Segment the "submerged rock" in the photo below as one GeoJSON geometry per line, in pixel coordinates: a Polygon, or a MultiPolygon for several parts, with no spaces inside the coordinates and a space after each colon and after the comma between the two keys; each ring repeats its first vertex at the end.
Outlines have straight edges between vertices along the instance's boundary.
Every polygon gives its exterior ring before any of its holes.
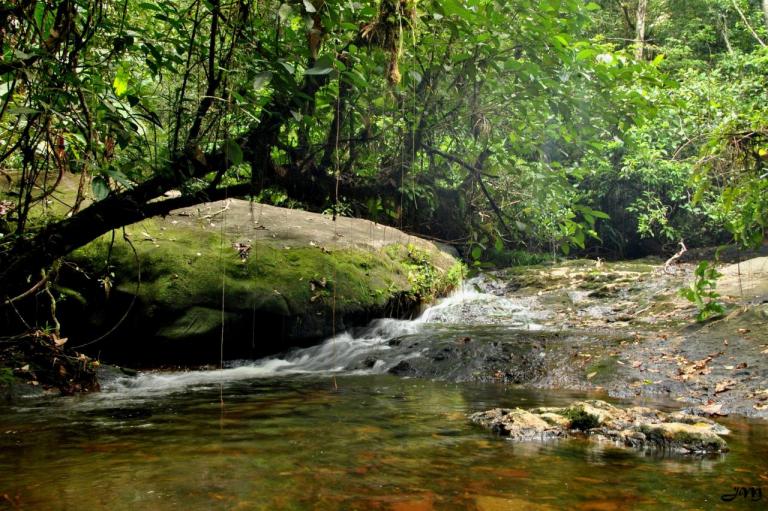
{"type": "Polygon", "coordinates": [[[709,419],[679,412],[667,413],[644,407],[619,408],[601,400],[586,400],[562,408],[546,407],[529,410],[498,408],[470,415],[470,420],[501,435],[517,441],[531,441],[580,436],[599,441],[608,441],[629,447],[683,454],[720,453],[728,451],[727,443],[719,436],[730,433],[726,428],[709,419]]]}

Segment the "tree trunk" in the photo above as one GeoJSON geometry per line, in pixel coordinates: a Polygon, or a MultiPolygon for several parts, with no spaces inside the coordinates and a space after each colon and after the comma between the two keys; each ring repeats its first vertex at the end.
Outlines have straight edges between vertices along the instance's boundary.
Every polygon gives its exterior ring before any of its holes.
{"type": "MultiPolygon", "coordinates": [[[[728,32],[727,20],[725,15],[721,14],[720,17],[721,29],[721,33],[729,55],[733,53],[733,49],[730,40],[728,32]]],[[[768,2],[768,0],[764,0],[764,2],[768,2]]]]}
{"type": "Polygon", "coordinates": [[[768,0],[762,0],[762,8],[766,27],[768,30],[768,0]]]}
{"type": "Polygon", "coordinates": [[[642,60],[644,56],[645,35],[646,19],[648,0],[638,0],[638,5],[636,14],[635,35],[636,45],[635,54],[636,60],[642,60]]]}

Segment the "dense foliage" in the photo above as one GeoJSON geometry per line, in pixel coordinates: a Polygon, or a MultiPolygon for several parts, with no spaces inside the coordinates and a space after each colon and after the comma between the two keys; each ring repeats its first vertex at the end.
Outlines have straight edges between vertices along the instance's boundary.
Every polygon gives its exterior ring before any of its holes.
{"type": "Polygon", "coordinates": [[[511,248],[569,253],[572,248],[617,256],[662,252],[683,238],[698,245],[734,239],[743,244],[760,244],[765,236],[768,145],[767,79],[768,3],[745,0],[516,0],[509,2],[478,0],[344,2],[320,0],[182,0],[162,2],[80,0],[6,1],[0,7],[0,176],[4,181],[0,207],[0,279],[3,301],[37,291],[55,272],[57,260],[107,231],[179,207],[229,195],[340,214],[361,216],[459,243],[473,259],[504,259],[511,248]]]}

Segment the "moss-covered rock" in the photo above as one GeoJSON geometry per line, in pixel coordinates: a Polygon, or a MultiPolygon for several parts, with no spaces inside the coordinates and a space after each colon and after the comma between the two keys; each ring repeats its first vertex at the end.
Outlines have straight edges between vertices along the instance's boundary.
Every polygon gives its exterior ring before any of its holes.
{"type": "Polygon", "coordinates": [[[73,289],[88,289],[85,302],[68,298],[60,308],[69,337],[86,340],[108,335],[88,348],[132,365],[218,362],[223,348],[224,359],[259,356],[313,342],[382,315],[406,316],[417,313],[419,305],[449,291],[461,279],[461,264],[434,244],[394,229],[358,219],[340,218],[335,222],[327,216],[234,200],[176,211],[164,219],[152,219],[127,227],[125,239],[121,234],[104,236],[75,253],[74,260],[82,272],[68,272],[62,284],[73,289]]]}
{"type": "Polygon", "coordinates": [[[708,423],[698,422],[693,424],[681,423],[672,423],[650,424],[641,426],[639,431],[645,435],[647,444],[651,444],[659,449],[683,453],[700,453],[723,452],[728,450],[726,442],[714,432],[708,423]]]}
{"type": "Polygon", "coordinates": [[[530,410],[498,408],[472,414],[470,420],[499,434],[515,440],[527,441],[569,437],[575,434],[592,440],[612,442],[629,447],[684,454],[707,453],[719,453],[728,451],[727,443],[719,436],[730,433],[727,429],[711,420],[679,412],[667,413],[644,407],[620,408],[600,400],[585,400],[563,408],[545,407],[530,410]]]}

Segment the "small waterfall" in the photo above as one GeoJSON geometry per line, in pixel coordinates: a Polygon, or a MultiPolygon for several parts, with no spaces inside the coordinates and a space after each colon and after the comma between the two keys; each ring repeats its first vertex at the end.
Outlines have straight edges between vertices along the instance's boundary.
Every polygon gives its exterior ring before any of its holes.
{"type": "Polygon", "coordinates": [[[390,341],[403,337],[421,333],[437,325],[502,323],[517,328],[537,329],[524,305],[505,298],[476,291],[471,279],[452,294],[427,309],[415,320],[381,319],[375,320],[365,328],[342,333],[316,346],[295,350],[283,355],[269,357],[254,361],[236,361],[227,368],[218,370],[165,373],[143,373],[134,378],[121,378],[104,386],[104,391],[152,394],[172,392],[187,387],[281,375],[337,373],[358,374],[382,373],[404,360],[420,356],[420,351],[394,353],[390,341]]]}

